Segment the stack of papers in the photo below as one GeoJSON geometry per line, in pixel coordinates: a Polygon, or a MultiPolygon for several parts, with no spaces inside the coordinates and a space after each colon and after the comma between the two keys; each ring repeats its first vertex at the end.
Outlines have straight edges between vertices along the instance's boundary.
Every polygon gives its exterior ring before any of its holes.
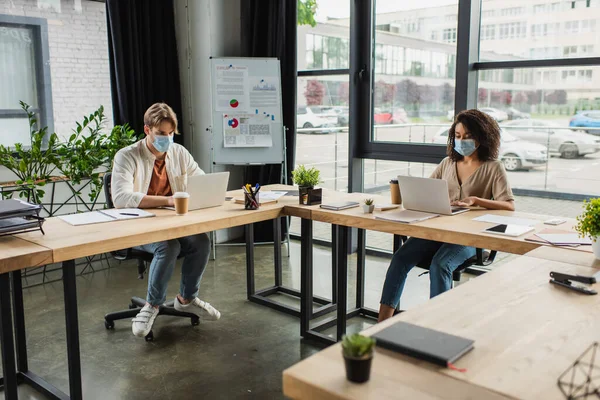
{"type": "Polygon", "coordinates": [[[75,226],[109,222],[119,220],[124,220],[141,218],[154,217],[155,215],[144,210],[133,208],[127,208],[123,209],[111,209],[80,213],[60,216],[57,217],[68,223],[75,226]]]}
{"type": "Polygon", "coordinates": [[[591,245],[592,243],[591,239],[587,238],[582,238],[576,233],[568,233],[564,234],[558,233],[539,233],[535,235],[543,240],[556,246],[561,246],[584,245],[591,245]]]}
{"type": "Polygon", "coordinates": [[[379,214],[375,216],[376,219],[397,222],[406,223],[410,223],[422,221],[437,217],[439,216],[439,214],[435,214],[423,212],[408,210],[402,210],[404,211],[379,214]]]}

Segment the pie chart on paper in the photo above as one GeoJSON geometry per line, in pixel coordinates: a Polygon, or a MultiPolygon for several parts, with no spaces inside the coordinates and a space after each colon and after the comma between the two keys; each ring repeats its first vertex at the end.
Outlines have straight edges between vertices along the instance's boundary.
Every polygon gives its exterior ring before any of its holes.
{"type": "Polygon", "coordinates": [[[231,99],[233,100],[230,100],[230,106],[233,108],[237,108],[239,106],[239,102],[235,99],[231,99]]]}
{"type": "Polygon", "coordinates": [[[236,128],[238,127],[239,123],[237,119],[235,118],[232,119],[228,121],[228,125],[235,129],[236,128]]]}

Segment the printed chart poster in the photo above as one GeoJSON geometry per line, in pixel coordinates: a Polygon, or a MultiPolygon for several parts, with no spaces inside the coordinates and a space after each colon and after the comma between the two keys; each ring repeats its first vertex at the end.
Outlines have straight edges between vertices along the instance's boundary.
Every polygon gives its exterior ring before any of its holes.
{"type": "Polygon", "coordinates": [[[215,87],[214,93],[215,97],[215,110],[222,112],[246,112],[250,110],[249,105],[248,70],[248,66],[222,65],[215,65],[215,74],[216,78],[214,83],[215,87]]]}
{"type": "MultiPolygon", "coordinates": [[[[269,110],[278,114],[280,109],[280,97],[279,92],[280,92],[278,79],[271,77],[253,77],[255,76],[249,78],[250,94],[250,106],[252,110],[269,110]]],[[[272,121],[279,120],[278,116],[272,113],[270,117],[272,121]]]]}
{"type": "Polygon", "coordinates": [[[270,119],[264,116],[260,116],[249,114],[230,114],[223,114],[223,123],[224,147],[272,147],[272,136],[270,119]]]}

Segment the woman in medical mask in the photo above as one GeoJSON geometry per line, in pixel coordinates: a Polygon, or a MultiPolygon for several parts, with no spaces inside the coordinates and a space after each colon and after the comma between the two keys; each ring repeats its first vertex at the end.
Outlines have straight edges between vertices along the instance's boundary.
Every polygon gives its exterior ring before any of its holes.
{"type": "MultiPolygon", "coordinates": [[[[447,180],[451,205],[464,206],[479,206],[487,209],[515,211],[514,199],[503,164],[498,159],[501,138],[499,126],[493,118],[482,112],[474,109],[463,111],[457,115],[448,133],[447,157],[440,163],[432,174],[431,178],[447,180]]],[[[390,318],[398,307],[406,279],[410,270],[422,261],[433,258],[429,269],[430,285],[430,298],[434,297],[452,288],[452,272],[476,253],[476,248],[410,237],[399,250],[394,254],[385,279],[379,311],[379,321],[390,318]]]]}

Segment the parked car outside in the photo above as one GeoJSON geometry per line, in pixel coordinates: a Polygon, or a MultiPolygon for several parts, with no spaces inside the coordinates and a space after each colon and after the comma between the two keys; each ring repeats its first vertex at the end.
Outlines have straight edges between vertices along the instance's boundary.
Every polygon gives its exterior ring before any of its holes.
{"type": "Polygon", "coordinates": [[[298,132],[301,133],[315,133],[319,132],[326,133],[330,132],[329,128],[336,127],[338,124],[338,116],[330,106],[300,106],[297,110],[297,119],[296,123],[298,128],[309,129],[313,129],[315,130],[308,132],[298,132]],[[321,128],[319,129],[315,129],[313,128],[321,128]]]}
{"type": "Polygon", "coordinates": [[[392,122],[392,113],[391,113],[387,111],[383,111],[379,108],[375,108],[374,111],[374,121],[375,125],[391,124],[392,122]]]}
{"type": "Polygon", "coordinates": [[[482,107],[484,108],[479,108],[479,110],[489,115],[493,118],[498,122],[500,122],[504,121],[508,119],[508,114],[505,112],[495,108],[489,107],[482,107]]]}
{"type": "Polygon", "coordinates": [[[588,154],[593,154],[600,151],[600,139],[588,134],[571,130],[543,120],[530,119],[528,120],[516,120],[503,123],[502,127],[519,139],[537,143],[548,148],[549,154],[558,154],[562,157],[568,159],[573,159],[588,154]]]}
{"type": "Polygon", "coordinates": [[[405,124],[409,122],[409,119],[407,113],[404,108],[398,108],[396,109],[395,109],[392,115],[392,124],[405,124]]]}
{"type": "Polygon", "coordinates": [[[335,106],[331,109],[337,114],[338,118],[338,126],[348,126],[349,122],[349,108],[346,106],[335,106]]]}
{"type": "MultiPolygon", "coordinates": [[[[588,111],[581,111],[571,118],[569,125],[572,127],[595,128],[600,128],[600,110],[592,110],[588,111]]],[[[600,129],[589,129],[591,130],[586,130],[586,132],[600,137],[600,129]]]]}
{"type": "MultiPolygon", "coordinates": [[[[527,170],[539,166],[546,164],[548,160],[548,156],[545,147],[538,144],[520,140],[502,129],[501,132],[501,144],[499,153],[499,157],[507,171],[527,170]]],[[[442,128],[432,139],[432,143],[446,144],[448,140],[448,134],[449,128],[442,128]]]]}
{"type": "Polygon", "coordinates": [[[510,107],[505,110],[509,120],[527,119],[531,118],[531,114],[523,112],[513,107],[510,107]]]}

